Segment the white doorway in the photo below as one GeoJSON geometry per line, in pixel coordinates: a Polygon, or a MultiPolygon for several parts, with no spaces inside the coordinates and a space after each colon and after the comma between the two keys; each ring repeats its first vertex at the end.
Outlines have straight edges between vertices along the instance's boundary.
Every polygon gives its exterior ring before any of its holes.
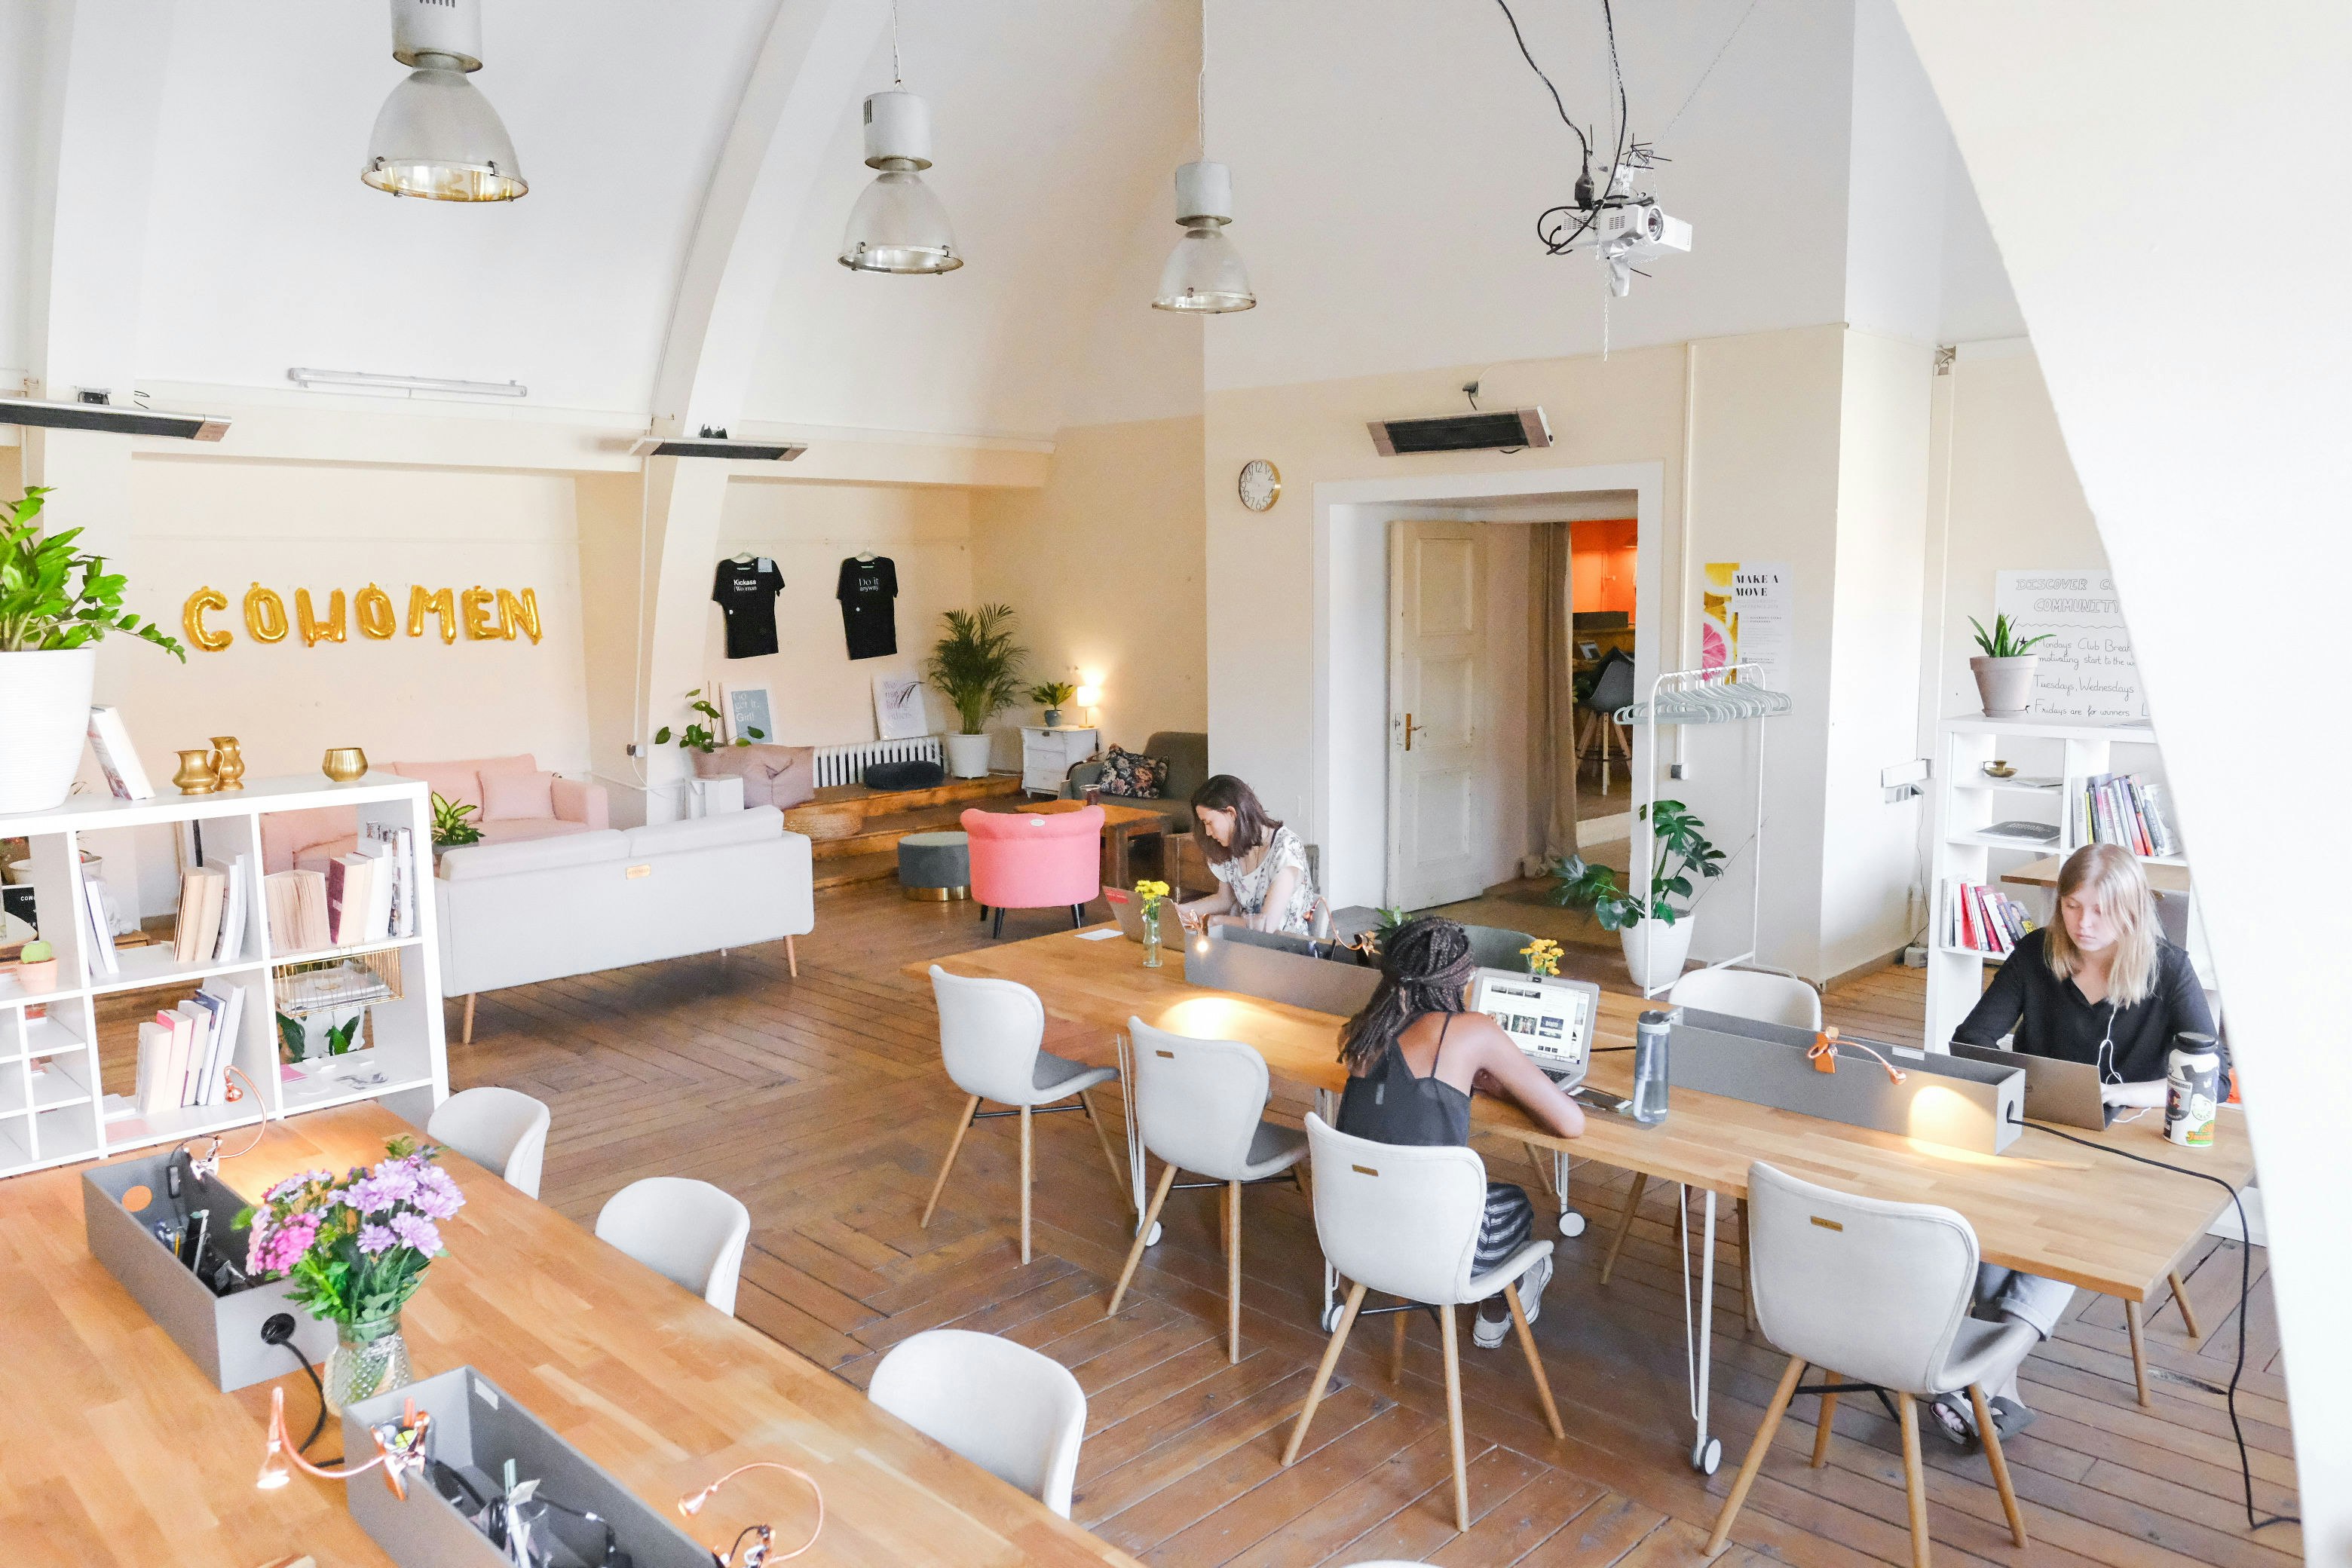
{"type": "Polygon", "coordinates": [[[1385,885],[1389,902],[1410,910],[1475,897],[1488,883],[1487,847],[1496,826],[1488,751],[1492,743],[1487,647],[1490,631],[1486,523],[1457,521],[1399,520],[1390,526],[1389,718],[1393,744],[1387,771],[1391,831],[1385,885]]]}

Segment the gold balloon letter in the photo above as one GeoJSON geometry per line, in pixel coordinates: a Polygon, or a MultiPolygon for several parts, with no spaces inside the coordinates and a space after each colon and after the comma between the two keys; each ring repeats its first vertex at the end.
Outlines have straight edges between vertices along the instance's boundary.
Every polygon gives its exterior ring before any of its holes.
{"type": "Polygon", "coordinates": [[[457,632],[455,605],[451,590],[445,588],[430,593],[421,584],[413,584],[409,600],[406,630],[409,637],[416,637],[424,636],[424,621],[428,611],[437,616],[440,638],[446,644],[455,643],[457,632]]]}
{"type": "Polygon", "coordinates": [[[279,594],[255,582],[244,597],[243,613],[248,633],[255,640],[265,643],[278,643],[288,635],[289,624],[285,605],[279,594]]]}
{"type": "Polygon", "coordinates": [[[377,640],[389,639],[396,634],[397,624],[394,607],[387,593],[372,582],[354,596],[355,619],[363,637],[377,640]]]}
{"type": "Polygon", "coordinates": [[[228,606],[228,599],[223,592],[205,585],[190,595],[184,607],[184,627],[192,645],[205,651],[218,651],[227,647],[234,638],[226,630],[212,630],[205,626],[204,617],[207,611],[226,611],[228,606]]]}
{"type": "Polygon", "coordinates": [[[307,587],[297,590],[296,604],[298,619],[304,646],[314,647],[322,640],[345,642],[347,627],[345,593],[340,587],[331,591],[328,618],[322,622],[315,616],[311,597],[307,587]]]}
{"type": "Polygon", "coordinates": [[[477,584],[465,591],[460,596],[465,631],[468,640],[494,640],[503,637],[509,638],[514,635],[510,626],[503,629],[490,617],[494,600],[491,591],[477,584]]]}
{"type": "Polygon", "coordinates": [[[542,628],[534,589],[526,588],[518,595],[501,588],[497,591],[498,615],[503,636],[511,639],[519,627],[534,646],[541,641],[542,628]]]}

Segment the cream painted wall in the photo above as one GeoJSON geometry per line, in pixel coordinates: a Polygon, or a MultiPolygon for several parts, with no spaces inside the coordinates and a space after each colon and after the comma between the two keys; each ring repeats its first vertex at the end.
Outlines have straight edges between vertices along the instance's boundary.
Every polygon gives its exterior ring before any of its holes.
{"type": "MultiPolygon", "coordinates": [[[[1059,433],[1047,482],[1042,489],[971,491],[971,597],[1011,604],[1020,615],[1023,641],[1032,649],[1030,679],[1099,678],[1104,698],[1096,714],[1107,742],[1139,749],[1156,730],[1203,730],[1207,725],[1204,509],[1201,418],[1182,417],[1066,428],[1059,433]]],[[[1035,723],[1037,710],[1024,704],[1004,721],[1035,723]]]]}

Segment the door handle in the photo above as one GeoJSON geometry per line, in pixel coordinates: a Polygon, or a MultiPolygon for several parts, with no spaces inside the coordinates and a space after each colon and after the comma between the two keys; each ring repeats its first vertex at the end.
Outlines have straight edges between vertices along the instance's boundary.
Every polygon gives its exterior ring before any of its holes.
{"type": "Polygon", "coordinates": [[[1405,716],[1404,742],[1404,750],[1410,752],[1412,748],[1413,734],[1417,727],[1413,715],[1409,711],[1405,716]]]}

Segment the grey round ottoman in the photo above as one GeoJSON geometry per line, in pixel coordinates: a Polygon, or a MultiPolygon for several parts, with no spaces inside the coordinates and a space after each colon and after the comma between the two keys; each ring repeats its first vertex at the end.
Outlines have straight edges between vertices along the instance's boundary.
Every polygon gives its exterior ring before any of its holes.
{"type": "Polygon", "coordinates": [[[934,901],[960,900],[969,897],[970,868],[968,835],[961,830],[917,833],[901,837],[898,844],[898,877],[906,898],[934,901]]]}

